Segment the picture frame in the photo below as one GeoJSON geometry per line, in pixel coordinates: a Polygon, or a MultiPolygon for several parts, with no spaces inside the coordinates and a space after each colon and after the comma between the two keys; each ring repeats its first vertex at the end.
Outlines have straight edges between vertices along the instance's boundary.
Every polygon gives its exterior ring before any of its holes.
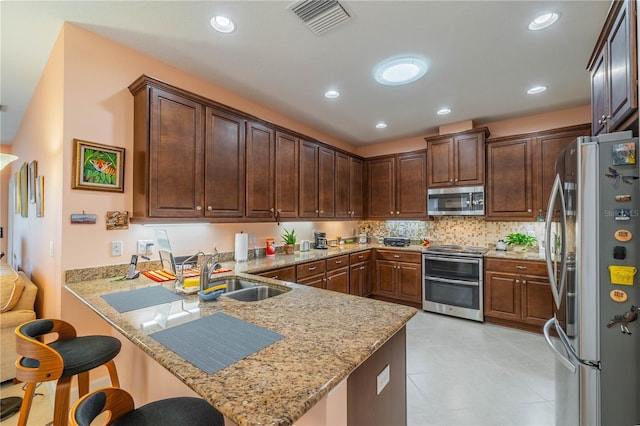
{"type": "Polygon", "coordinates": [[[29,206],[28,197],[28,166],[25,161],[20,168],[20,213],[23,218],[28,218],[28,204],[29,206]]]}
{"type": "Polygon", "coordinates": [[[36,217],[44,217],[44,176],[39,176],[35,178],[35,187],[34,194],[35,192],[36,210],[36,217]]]}
{"type": "Polygon", "coordinates": [[[36,193],[35,193],[37,173],[37,161],[34,160],[30,163],[28,168],[29,186],[29,201],[32,205],[36,203],[36,193]]]}
{"type": "Polygon", "coordinates": [[[124,192],[124,172],[125,150],[124,148],[100,144],[93,142],[76,139],[74,139],[73,172],[73,176],[72,189],[79,189],[116,192],[124,192]]]}

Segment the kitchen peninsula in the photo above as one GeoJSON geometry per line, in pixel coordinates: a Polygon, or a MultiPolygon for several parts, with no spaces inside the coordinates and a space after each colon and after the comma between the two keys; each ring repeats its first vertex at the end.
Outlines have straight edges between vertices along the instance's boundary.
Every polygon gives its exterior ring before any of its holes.
{"type": "Polygon", "coordinates": [[[122,313],[115,309],[101,297],[107,294],[161,285],[173,291],[173,282],[158,284],[143,276],[134,280],[116,282],[113,278],[67,283],[66,288],[119,332],[238,425],[287,425],[295,423],[333,390],[346,382],[347,412],[344,424],[362,423],[375,414],[377,422],[390,412],[406,420],[405,324],[417,311],[413,308],[270,279],[237,272],[227,272],[219,277],[232,276],[273,286],[288,287],[291,291],[257,302],[242,302],[226,297],[210,302],[201,302],[197,295],[188,295],[182,300],[122,313]],[[208,317],[217,313],[223,313],[280,334],[282,339],[213,374],[207,374],[151,337],[152,333],[208,317]],[[377,394],[376,379],[388,364],[389,384],[377,394]]]}

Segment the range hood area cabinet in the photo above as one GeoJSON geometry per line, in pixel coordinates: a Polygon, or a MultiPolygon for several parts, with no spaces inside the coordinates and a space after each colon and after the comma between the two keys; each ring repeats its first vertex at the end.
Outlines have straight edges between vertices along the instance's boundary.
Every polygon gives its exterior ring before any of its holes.
{"type": "Polygon", "coordinates": [[[486,220],[509,221],[535,221],[540,217],[546,217],[547,202],[555,176],[555,161],[559,153],[570,143],[580,136],[587,136],[590,132],[590,123],[539,132],[503,137],[488,140],[486,146],[486,161],[487,175],[485,204],[486,220]]]}
{"type": "Polygon", "coordinates": [[[335,218],[364,218],[363,205],[363,178],[364,162],[360,159],[336,151],[335,162],[335,218]]]}
{"type": "Polygon", "coordinates": [[[134,97],[134,133],[133,218],[178,218],[182,220],[210,218],[240,218],[244,215],[245,159],[245,121],[241,116],[211,107],[187,93],[143,76],[134,82],[129,88],[134,97]]]}
{"type": "Polygon", "coordinates": [[[425,138],[427,145],[427,182],[428,188],[445,188],[455,186],[480,186],[485,184],[485,142],[490,134],[488,128],[484,127],[453,134],[442,135],[434,137],[425,138]]]}
{"type": "Polygon", "coordinates": [[[309,141],[300,140],[300,158],[299,162],[300,178],[300,200],[299,217],[304,218],[333,218],[335,209],[335,152],[331,149],[309,141]]]}
{"type": "Polygon", "coordinates": [[[426,151],[422,150],[403,154],[378,157],[374,157],[366,160],[367,178],[366,186],[367,192],[366,202],[368,219],[395,219],[400,218],[423,219],[427,217],[427,202],[426,198],[427,188],[427,180],[426,151]]]}
{"type": "Polygon", "coordinates": [[[636,1],[632,0],[613,1],[606,20],[591,57],[587,68],[590,73],[591,85],[592,120],[592,135],[615,132],[630,129],[637,135],[638,105],[638,63],[636,33],[637,29],[636,1]]]}

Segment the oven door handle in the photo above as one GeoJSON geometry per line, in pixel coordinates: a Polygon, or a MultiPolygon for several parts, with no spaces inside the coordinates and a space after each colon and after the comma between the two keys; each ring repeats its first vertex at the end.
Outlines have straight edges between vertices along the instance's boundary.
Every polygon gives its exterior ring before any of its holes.
{"type": "Polygon", "coordinates": [[[438,277],[428,276],[424,276],[425,280],[454,284],[462,285],[472,287],[479,287],[479,282],[471,281],[454,280],[450,279],[446,279],[438,277]]]}
{"type": "Polygon", "coordinates": [[[454,263],[461,263],[478,264],[480,260],[478,259],[465,259],[448,257],[423,255],[423,260],[427,260],[442,261],[454,263]]]}

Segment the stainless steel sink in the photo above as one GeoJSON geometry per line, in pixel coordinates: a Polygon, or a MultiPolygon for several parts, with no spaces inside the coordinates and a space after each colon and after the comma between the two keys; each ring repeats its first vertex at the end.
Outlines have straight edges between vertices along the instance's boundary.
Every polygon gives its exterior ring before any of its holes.
{"type": "Polygon", "coordinates": [[[238,278],[227,278],[219,280],[210,282],[207,288],[214,287],[222,284],[226,284],[227,286],[224,293],[228,293],[239,290],[249,288],[255,287],[260,285],[260,283],[256,282],[249,281],[238,278]]]}
{"type": "Polygon", "coordinates": [[[262,285],[257,285],[255,286],[241,289],[226,293],[221,296],[232,298],[239,301],[249,302],[258,301],[277,296],[288,291],[288,290],[262,285]]]}

